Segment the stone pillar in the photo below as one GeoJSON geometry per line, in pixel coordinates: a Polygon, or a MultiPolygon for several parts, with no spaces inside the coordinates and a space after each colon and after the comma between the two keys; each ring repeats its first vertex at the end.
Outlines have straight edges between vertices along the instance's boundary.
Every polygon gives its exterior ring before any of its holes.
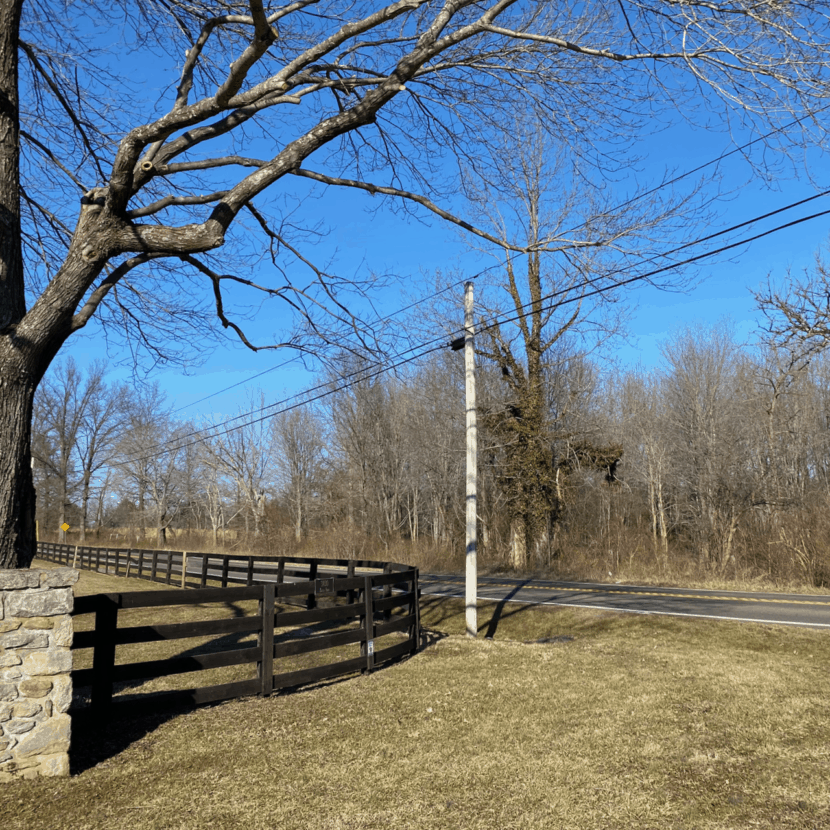
{"type": "Polygon", "coordinates": [[[69,775],[70,717],[67,713],[72,699],[71,668],[73,586],[80,574],[71,568],[52,569],[0,570],[0,783],[23,777],[69,775]]]}

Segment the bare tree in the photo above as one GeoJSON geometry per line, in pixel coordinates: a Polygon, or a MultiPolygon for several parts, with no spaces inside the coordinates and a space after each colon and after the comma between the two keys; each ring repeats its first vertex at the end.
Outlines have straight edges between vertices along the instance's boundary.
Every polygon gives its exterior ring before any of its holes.
{"type": "Polygon", "coordinates": [[[790,273],[784,286],[778,289],[768,277],[766,286],[754,293],[756,302],[765,319],[763,330],[764,341],[769,345],[783,350],[782,354],[787,354],[790,370],[785,376],[801,370],[813,356],[825,350],[830,344],[830,270],[821,255],[816,253],[814,269],[805,272],[802,278],[795,277],[790,273]]]}
{"type": "Polygon", "coordinates": [[[740,523],[751,506],[753,485],[746,465],[748,425],[744,413],[748,398],[742,354],[727,323],[720,323],[709,332],[701,327],[685,329],[663,346],[667,369],[663,382],[672,430],[672,463],[675,486],[682,495],[683,521],[689,529],[702,565],[724,569],[733,559],[733,546],[740,523]]]}
{"type": "Polygon", "coordinates": [[[102,373],[101,367],[93,367],[85,378],[73,360],[70,358],[58,365],[41,386],[35,404],[35,419],[37,431],[43,435],[44,441],[37,445],[44,451],[36,458],[40,465],[50,473],[57,485],[57,526],[50,530],[57,531],[61,540],[65,539],[65,531],[61,528],[66,522],[70,499],[79,488],[87,493],[85,471],[83,467],[84,457],[78,450],[85,421],[89,418],[100,390],[102,373]],[[79,475],[79,461],[82,469],[79,475]]]}
{"type": "Polygon", "coordinates": [[[266,494],[272,483],[275,454],[275,436],[265,412],[264,395],[260,392],[249,396],[247,407],[241,407],[239,417],[227,419],[208,428],[204,442],[205,448],[212,458],[212,463],[233,481],[245,504],[245,521],[247,530],[249,519],[253,519],[253,531],[256,536],[260,535],[266,504],[266,494]],[[246,414],[252,410],[257,414],[251,422],[246,414]]]}
{"type": "MultiPolygon", "coordinates": [[[[545,118],[546,129],[583,159],[608,138],[601,165],[622,166],[627,147],[618,137],[633,134],[640,118],[692,112],[702,93],[708,106],[749,127],[779,127],[823,101],[828,49],[828,3],[729,2],[523,3],[513,0],[401,0],[383,5],[365,0],[297,0],[285,4],[258,0],[117,0],[113,3],[5,0],[0,7],[0,87],[5,103],[0,117],[0,370],[5,381],[0,398],[0,566],[28,566],[34,553],[34,495],[30,462],[30,427],[34,392],[65,340],[97,318],[143,345],[153,362],[192,354],[189,346],[219,331],[206,323],[210,304],[220,325],[254,348],[237,321],[229,285],[285,300],[303,323],[269,344],[315,350],[315,335],[331,342],[347,330],[359,341],[372,341],[372,330],[349,312],[349,283],[311,262],[287,215],[263,196],[274,185],[292,180],[362,190],[461,223],[440,201],[455,185],[441,175],[440,157],[474,161],[478,146],[501,129],[519,101],[545,118]],[[174,57],[180,69],[155,109],[134,96],[133,61],[119,60],[125,51],[148,55],[158,51],[174,57]],[[250,229],[260,232],[281,276],[263,283],[243,267],[250,229]],[[120,27],[115,48],[90,33],[88,14],[120,27]],[[222,248],[236,264],[232,270],[218,258],[222,248]],[[295,276],[298,263],[308,265],[308,280],[295,276]]],[[[502,244],[484,230],[469,229],[481,238],[502,244]]]]}
{"type": "Polygon", "coordinates": [[[119,385],[108,385],[104,382],[105,366],[99,362],[89,367],[87,380],[88,400],[76,438],[77,453],[80,464],[81,480],[80,484],[81,494],[80,541],[85,542],[90,500],[93,494],[93,480],[115,457],[119,441],[126,427],[126,417],[125,406],[127,398],[126,388],[119,385]]]}
{"type": "Polygon", "coordinates": [[[296,541],[301,541],[304,529],[308,523],[315,495],[322,489],[325,464],[325,453],[326,443],[322,425],[316,413],[304,406],[283,413],[272,421],[276,439],[276,469],[283,492],[289,504],[294,523],[294,533],[296,541]]]}
{"type": "MultiPolygon", "coordinates": [[[[132,391],[127,400],[128,416],[125,429],[118,444],[118,455],[113,466],[120,483],[119,489],[123,498],[129,496],[136,507],[132,528],[137,528],[139,541],[146,537],[148,517],[152,519],[156,527],[157,537],[163,536],[158,519],[159,510],[151,511],[150,507],[154,502],[158,509],[161,497],[169,501],[168,489],[172,481],[165,485],[165,480],[171,477],[174,468],[167,468],[171,455],[174,460],[179,450],[175,437],[175,428],[169,408],[165,403],[165,396],[156,383],[147,388],[132,391]]],[[[162,520],[166,519],[167,511],[164,507],[162,520]]]]}
{"type": "MultiPolygon", "coordinates": [[[[651,230],[673,218],[674,207],[649,205],[646,211],[625,210],[622,216],[588,198],[578,198],[564,158],[549,144],[538,124],[535,131],[527,121],[516,124],[517,149],[501,148],[503,160],[497,179],[482,183],[471,191],[482,220],[503,243],[503,249],[522,248],[530,252],[523,257],[507,252],[503,274],[484,280],[478,352],[500,369],[504,389],[502,397],[492,403],[483,420],[501,449],[501,467],[498,477],[510,516],[510,562],[520,570],[540,546],[545,545],[562,498],[557,478],[573,458],[555,462],[557,433],[565,426],[550,406],[546,375],[556,372],[556,363],[575,346],[563,349],[563,344],[577,342],[570,336],[579,332],[583,354],[618,330],[613,278],[605,273],[619,268],[616,256],[612,270],[596,253],[605,248],[619,256],[625,245],[642,245],[651,230]],[[570,237],[573,225],[586,229],[577,241],[570,237]]],[[[580,463],[587,463],[589,454],[583,453],[580,463]]]]}

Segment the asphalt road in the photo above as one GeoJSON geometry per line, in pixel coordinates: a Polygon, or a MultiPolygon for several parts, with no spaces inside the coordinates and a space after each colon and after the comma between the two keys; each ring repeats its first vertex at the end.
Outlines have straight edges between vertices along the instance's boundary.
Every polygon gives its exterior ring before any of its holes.
{"type": "MultiPolygon", "coordinates": [[[[479,576],[477,599],[541,605],[559,605],[633,613],[666,615],[791,625],[830,629],[830,596],[770,593],[741,592],[590,583],[578,583],[479,576]]],[[[464,575],[442,575],[421,573],[420,584],[423,595],[465,597],[464,575]]]]}

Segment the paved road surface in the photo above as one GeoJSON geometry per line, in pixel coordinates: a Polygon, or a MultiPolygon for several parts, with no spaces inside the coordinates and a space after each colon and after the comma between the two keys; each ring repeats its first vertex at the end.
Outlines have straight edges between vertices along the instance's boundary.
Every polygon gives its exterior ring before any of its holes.
{"type": "MultiPolygon", "coordinates": [[[[635,613],[669,615],[830,628],[830,596],[743,592],[562,582],[543,580],[525,580],[506,577],[478,577],[478,599],[535,604],[561,605],[635,613]]],[[[420,584],[423,595],[465,597],[464,576],[427,574],[421,573],[420,584]]]]}

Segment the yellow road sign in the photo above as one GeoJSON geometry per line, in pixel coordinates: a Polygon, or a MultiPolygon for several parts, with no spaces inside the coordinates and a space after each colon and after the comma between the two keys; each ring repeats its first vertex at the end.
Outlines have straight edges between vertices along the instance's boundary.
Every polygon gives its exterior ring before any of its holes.
{"type": "Polygon", "coordinates": [[[63,523],[60,527],[61,530],[65,532],[69,530],[71,526],[67,523],[63,523]]]}

